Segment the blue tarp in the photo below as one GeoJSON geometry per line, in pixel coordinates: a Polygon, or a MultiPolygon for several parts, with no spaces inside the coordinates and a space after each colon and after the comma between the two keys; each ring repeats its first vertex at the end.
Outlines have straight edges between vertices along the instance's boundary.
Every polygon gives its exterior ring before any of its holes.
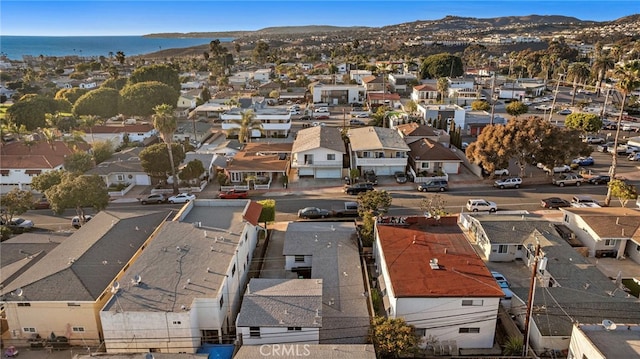
{"type": "Polygon", "coordinates": [[[231,359],[233,355],[234,351],[234,345],[230,344],[206,344],[202,346],[197,350],[198,354],[204,353],[208,354],[208,359],[231,359]]]}

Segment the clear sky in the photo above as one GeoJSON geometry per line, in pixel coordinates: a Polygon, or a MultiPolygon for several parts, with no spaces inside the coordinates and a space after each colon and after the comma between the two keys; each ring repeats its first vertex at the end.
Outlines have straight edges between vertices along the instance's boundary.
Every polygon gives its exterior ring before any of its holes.
{"type": "Polygon", "coordinates": [[[184,1],[154,0],[123,1],[117,0],[106,1],[88,0],[62,1],[0,0],[0,35],[64,36],[121,35],[140,35],[165,32],[203,32],[253,30],[274,26],[324,25],[347,26],[367,26],[376,27],[420,20],[436,20],[448,15],[483,18],[517,15],[559,15],[572,16],[582,20],[608,21],[629,15],[640,13],[640,0],[573,0],[555,1],[533,0],[466,0],[456,1],[438,0],[382,1],[371,0],[343,1],[334,0],[324,1],[286,0],[279,1],[211,0],[184,1]]]}

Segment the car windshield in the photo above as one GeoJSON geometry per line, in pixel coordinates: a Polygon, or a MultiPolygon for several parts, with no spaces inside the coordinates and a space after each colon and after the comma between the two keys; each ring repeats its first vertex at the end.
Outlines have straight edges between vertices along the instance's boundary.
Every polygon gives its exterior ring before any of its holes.
{"type": "Polygon", "coordinates": [[[21,218],[17,218],[19,219],[15,219],[13,222],[16,224],[20,224],[24,222],[25,220],[21,218]]]}
{"type": "Polygon", "coordinates": [[[505,281],[498,281],[499,284],[501,288],[509,288],[509,286],[507,282],[505,281]]]}

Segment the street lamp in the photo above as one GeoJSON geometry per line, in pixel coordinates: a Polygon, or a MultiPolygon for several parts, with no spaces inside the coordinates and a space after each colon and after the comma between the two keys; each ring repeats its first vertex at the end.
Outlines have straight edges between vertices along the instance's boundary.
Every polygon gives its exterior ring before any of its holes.
{"type": "Polygon", "coordinates": [[[558,79],[554,93],[554,95],[550,111],[549,116],[549,122],[551,122],[553,113],[555,106],[560,83],[565,74],[561,73],[559,74],[558,75],[558,79]]]}

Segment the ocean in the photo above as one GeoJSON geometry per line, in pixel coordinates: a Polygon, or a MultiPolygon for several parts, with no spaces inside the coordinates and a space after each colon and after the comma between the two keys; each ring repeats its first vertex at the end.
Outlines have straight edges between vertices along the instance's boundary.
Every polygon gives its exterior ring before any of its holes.
{"type": "MultiPolygon", "coordinates": [[[[8,36],[0,35],[0,54],[6,56],[12,60],[22,60],[22,55],[41,56],[55,56],[59,57],[66,56],[96,57],[103,56],[108,57],[111,51],[114,56],[118,51],[122,51],[126,57],[154,52],[167,49],[191,47],[210,43],[215,38],[154,38],[139,36],[63,36],[59,37],[37,36],[8,36]]],[[[220,42],[231,42],[232,38],[221,38],[220,42]]]]}

